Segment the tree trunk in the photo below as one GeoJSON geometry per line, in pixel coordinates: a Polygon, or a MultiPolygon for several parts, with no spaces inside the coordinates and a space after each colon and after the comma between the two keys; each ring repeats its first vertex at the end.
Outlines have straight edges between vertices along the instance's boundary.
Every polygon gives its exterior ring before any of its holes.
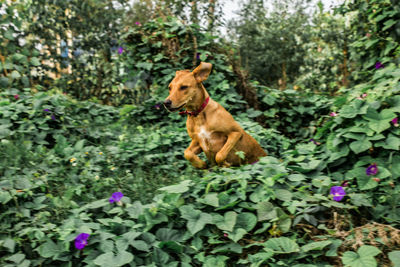
{"type": "Polygon", "coordinates": [[[281,67],[282,69],[282,78],[278,80],[279,88],[280,90],[284,90],[286,88],[287,84],[287,77],[286,68],[286,64],[287,63],[283,62],[281,67]]]}
{"type": "Polygon", "coordinates": [[[197,1],[192,1],[191,4],[191,19],[192,23],[198,24],[199,23],[198,14],[198,10],[197,1]]]}
{"type": "MultiPolygon", "coordinates": [[[[257,93],[254,87],[249,83],[248,78],[248,73],[241,68],[241,62],[240,58],[235,58],[234,52],[235,51],[231,50],[228,55],[229,62],[237,79],[237,84],[236,89],[238,93],[242,96],[247,103],[247,107],[250,107],[256,110],[260,110],[260,104],[258,100],[257,93]]],[[[256,121],[265,126],[265,115],[261,115],[256,117],[256,121]]]]}
{"type": "Polygon", "coordinates": [[[215,1],[217,0],[209,0],[208,13],[208,30],[209,32],[213,32],[213,30],[215,19],[215,1]]]}

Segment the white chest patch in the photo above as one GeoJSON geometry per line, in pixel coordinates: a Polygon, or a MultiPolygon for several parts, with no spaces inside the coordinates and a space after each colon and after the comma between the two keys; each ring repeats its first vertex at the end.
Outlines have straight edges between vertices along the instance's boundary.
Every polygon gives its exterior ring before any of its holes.
{"type": "Polygon", "coordinates": [[[205,127],[201,127],[199,132],[198,135],[199,138],[202,146],[205,147],[207,147],[209,139],[211,138],[211,133],[207,131],[206,131],[205,127]]]}

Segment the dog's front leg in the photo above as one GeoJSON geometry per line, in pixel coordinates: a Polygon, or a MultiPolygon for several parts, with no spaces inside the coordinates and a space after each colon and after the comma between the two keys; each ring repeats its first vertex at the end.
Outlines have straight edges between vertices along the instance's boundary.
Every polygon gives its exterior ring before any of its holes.
{"type": "Polygon", "coordinates": [[[185,150],[184,155],[184,156],[187,160],[191,162],[191,163],[195,168],[204,169],[207,167],[207,164],[196,155],[202,152],[202,150],[198,142],[194,140],[193,139],[189,147],[185,150]]]}
{"type": "Polygon", "coordinates": [[[222,165],[223,165],[228,155],[232,149],[236,144],[242,136],[242,133],[237,131],[236,132],[232,132],[228,134],[228,137],[226,142],[219,152],[216,154],[216,158],[215,159],[217,164],[221,166],[222,165]]]}

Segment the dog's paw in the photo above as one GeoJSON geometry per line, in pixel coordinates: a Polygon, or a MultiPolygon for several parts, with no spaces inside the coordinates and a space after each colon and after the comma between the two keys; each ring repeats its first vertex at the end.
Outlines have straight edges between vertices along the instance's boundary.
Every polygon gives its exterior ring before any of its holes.
{"type": "Polygon", "coordinates": [[[202,161],[198,161],[194,163],[193,164],[194,167],[200,169],[205,169],[207,168],[207,164],[206,162],[201,160],[202,161]]]}
{"type": "Polygon", "coordinates": [[[217,164],[217,165],[222,166],[223,166],[224,163],[226,159],[226,156],[219,152],[216,155],[215,160],[217,164]]]}

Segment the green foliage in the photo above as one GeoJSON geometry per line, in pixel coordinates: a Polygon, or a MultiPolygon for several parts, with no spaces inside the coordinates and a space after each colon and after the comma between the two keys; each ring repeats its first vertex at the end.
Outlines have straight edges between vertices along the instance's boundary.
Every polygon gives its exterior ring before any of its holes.
{"type": "MultiPolygon", "coordinates": [[[[319,33],[318,27],[341,25],[355,14],[360,15],[362,27],[366,26],[364,16],[350,8],[365,9],[361,0],[341,6],[343,17],[333,17],[320,13],[308,43],[301,47],[289,42],[297,52],[291,64],[295,66],[299,55],[320,46],[324,51],[319,59],[312,53],[304,61],[304,69],[292,72],[290,79],[311,69],[311,77],[296,80],[305,90],[276,90],[255,84],[261,110],[245,109],[245,104],[235,89],[237,83],[226,55],[227,48],[218,44],[218,39],[203,31],[196,25],[186,25],[174,18],[152,19],[121,30],[121,24],[109,25],[124,9],[114,9],[110,1],[75,1],[31,2],[26,6],[16,1],[6,3],[2,18],[1,36],[0,151],[0,266],[238,266],[377,266],[399,262],[400,226],[400,129],[395,120],[400,114],[399,78],[395,40],[396,3],[390,6],[388,1],[370,1],[376,11],[368,9],[368,25],[384,39],[369,43],[360,36],[354,23],[349,25],[353,35],[349,59],[357,59],[354,48],[358,41],[368,54],[359,54],[373,61],[378,59],[386,65],[376,70],[367,63],[365,73],[355,70],[351,75],[365,80],[348,88],[337,88],[338,80],[346,77],[344,70],[333,70],[334,66],[347,59],[341,48],[346,48],[345,40],[338,40],[330,47],[329,42],[345,33],[331,29],[319,33]],[[211,95],[232,113],[236,119],[270,154],[257,163],[236,168],[218,168],[195,171],[184,158],[182,153],[189,143],[183,118],[167,112],[156,105],[166,97],[168,84],[177,69],[192,68],[203,60],[213,63],[214,71],[205,84],[211,95]],[[55,28],[63,38],[69,30],[81,33],[80,45],[87,44],[83,58],[94,56],[79,74],[66,75],[52,83],[48,73],[34,77],[34,70],[48,71],[42,60],[51,59],[64,63],[57,51],[49,58],[35,49],[36,36],[49,38],[48,44],[58,45],[55,28]],[[108,103],[127,104],[120,107],[105,106],[86,101],[77,101],[60,92],[68,90],[83,98],[95,96],[108,103]],[[90,234],[86,247],[78,252],[73,241],[81,233],[90,234]],[[330,188],[341,185],[347,194],[341,201],[333,201],[330,188]],[[124,50],[120,55],[109,53],[110,42],[117,38],[124,50]],[[111,203],[107,200],[116,190],[125,194],[120,202],[111,203]],[[376,163],[377,173],[369,175],[367,168],[376,163]],[[33,15],[48,9],[53,11],[37,18],[33,15]],[[250,119],[265,117],[261,122],[267,129],[250,119]],[[337,95],[331,98],[324,94],[326,88],[337,95]],[[69,16],[86,23],[69,22],[69,16]],[[99,13],[112,16],[100,21],[99,13]],[[42,24],[49,28],[37,35],[42,24]],[[32,36],[25,36],[26,29],[32,29],[32,36]],[[33,93],[51,87],[48,93],[33,93]],[[319,65],[320,73],[309,65],[319,65]],[[81,25],[93,28],[93,34],[81,25]],[[25,24],[27,18],[32,20],[32,24],[25,24]]],[[[274,26],[269,32],[278,37],[278,24],[253,24],[266,33],[265,25],[274,26]]],[[[266,54],[278,51],[276,40],[266,54]]],[[[287,57],[292,55],[288,49],[281,49],[287,57]]],[[[283,28],[284,38],[291,34],[283,28]]],[[[364,64],[366,59],[360,58],[358,62],[364,64]]],[[[194,3],[184,2],[186,8],[194,3]]],[[[174,0],[164,4],[177,4],[174,0]]]]}
{"type": "Polygon", "coordinates": [[[371,75],[377,62],[379,62],[386,66],[390,63],[394,63],[399,64],[399,56],[400,26],[399,22],[400,14],[400,5],[398,1],[385,0],[365,2],[367,1],[352,0],[354,1],[348,1],[337,10],[345,14],[350,23],[352,35],[352,41],[350,45],[351,51],[350,57],[356,65],[360,72],[356,72],[354,76],[357,79],[362,81],[365,77],[371,75]]]}
{"type": "Polygon", "coordinates": [[[141,103],[146,100],[154,98],[161,102],[168,94],[168,85],[175,75],[176,70],[188,69],[192,69],[198,65],[201,61],[206,61],[213,64],[213,70],[211,76],[204,82],[205,88],[209,91],[213,98],[225,106],[235,103],[234,107],[238,108],[237,104],[242,102],[235,90],[234,79],[231,68],[227,63],[227,56],[220,52],[221,48],[216,42],[216,37],[201,32],[198,26],[194,25],[186,25],[174,18],[170,17],[166,19],[157,19],[140,26],[130,28],[123,36],[126,41],[126,51],[121,58],[125,63],[126,70],[124,78],[125,83],[136,93],[129,98],[135,103],[141,103]]]}
{"type": "MultiPolygon", "coordinates": [[[[332,103],[330,99],[325,96],[312,93],[308,93],[303,91],[287,90],[283,91],[275,89],[259,86],[258,90],[260,92],[262,104],[261,109],[264,110],[263,114],[266,120],[265,123],[268,128],[277,129],[279,132],[287,137],[296,138],[303,140],[308,137],[312,137],[323,116],[328,114],[332,103]]],[[[256,116],[250,112],[249,116],[256,116]]],[[[255,114],[262,112],[260,111],[255,111],[255,114]]]]}
{"type": "Polygon", "coordinates": [[[40,58],[40,53],[34,46],[36,42],[27,37],[25,31],[25,21],[23,16],[19,16],[15,14],[23,14],[28,10],[23,3],[10,4],[1,2],[0,7],[3,12],[0,18],[0,84],[0,88],[25,88],[30,87],[32,81],[38,78],[33,72],[41,65],[40,58]]]}
{"type": "Polygon", "coordinates": [[[257,80],[262,83],[268,85],[277,84],[279,79],[281,85],[286,86],[287,80],[298,75],[299,66],[303,65],[305,52],[302,43],[306,42],[309,38],[304,28],[309,27],[305,13],[306,4],[305,1],[286,1],[283,3],[279,1],[274,1],[269,5],[264,5],[263,1],[247,1],[242,9],[239,20],[234,23],[235,36],[238,40],[238,44],[243,64],[250,73],[250,77],[257,80]]]}
{"type": "Polygon", "coordinates": [[[376,267],[377,263],[374,257],[380,253],[381,253],[381,251],[375,247],[371,246],[363,246],[358,249],[357,253],[350,251],[345,252],[342,259],[343,263],[345,266],[356,267],[361,267],[365,266],[372,267],[376,267]]]}

